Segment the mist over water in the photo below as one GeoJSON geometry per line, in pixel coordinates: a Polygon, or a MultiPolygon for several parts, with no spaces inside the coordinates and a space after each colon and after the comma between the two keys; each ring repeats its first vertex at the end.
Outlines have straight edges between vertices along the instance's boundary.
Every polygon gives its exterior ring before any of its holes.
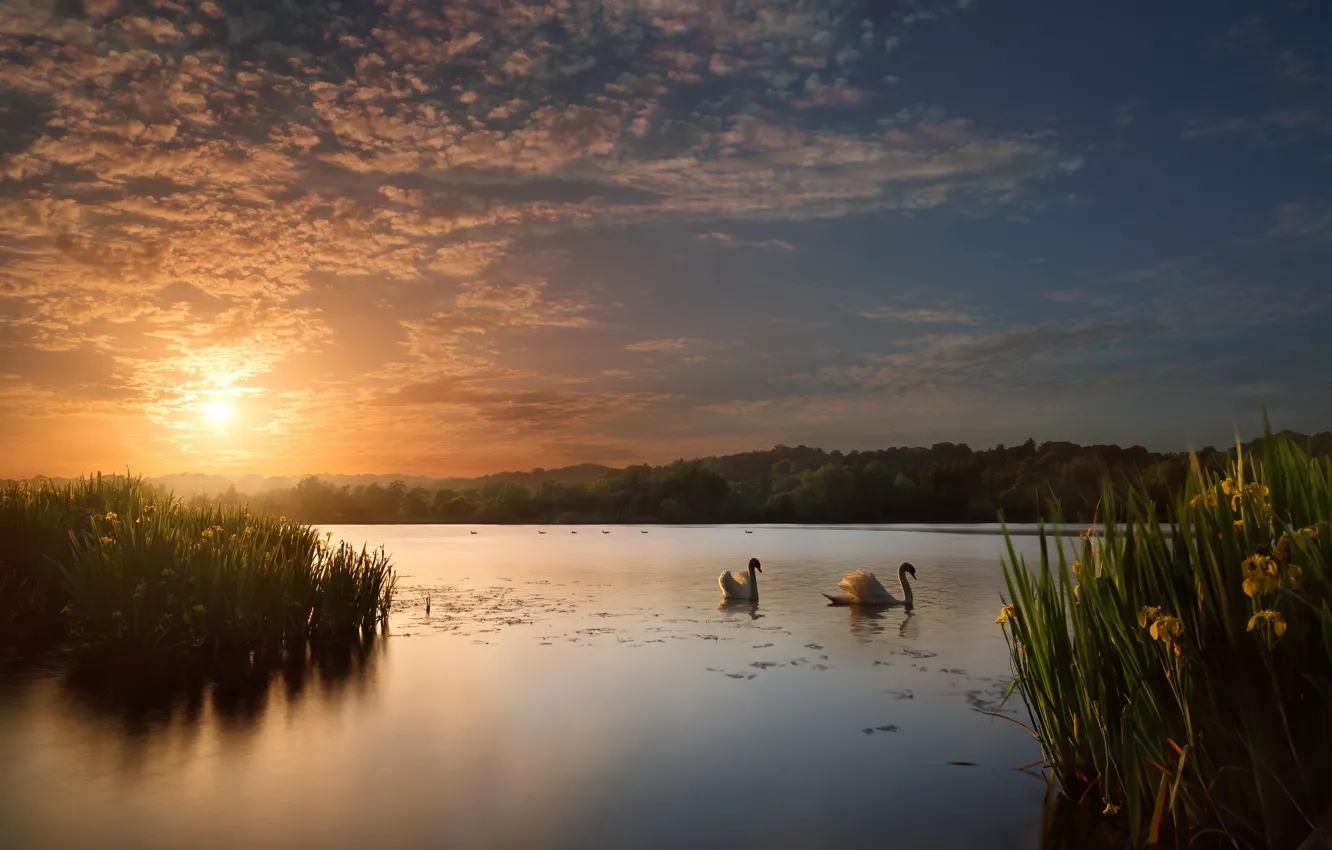
{"type": "MultiPolygon", "coordinates": [[[[880,527],[750,527],[545,527],[331,526],[334,537],[388,548],[401,575],[389,636],[234,686],[186,687],[157,699],[73,683],[62,661],[4,672],[0,685],[0,841],[15,848],[144,847],[380,847],[561,848],[1036,847],[1045,785],[1039,778],[1013,769],[1039,759],[1038,745],[1019,727],[979,712],[997,710],[1011,679],[1002,634],[993,621],[1000,605],[1002,536],[969,529],[909,530],[880,527]],[[852,569],[873,569],[894,593],[901,561],[916,565],[915,610],[832,608],[820,595],[852,569]],[[717,574],[743,568],[751,556],[762,560],[759,603],[721,603],[717,574]]],[[[1015,543],[1031,557],[1038,543],[1027,535],[1015,543]]]]}

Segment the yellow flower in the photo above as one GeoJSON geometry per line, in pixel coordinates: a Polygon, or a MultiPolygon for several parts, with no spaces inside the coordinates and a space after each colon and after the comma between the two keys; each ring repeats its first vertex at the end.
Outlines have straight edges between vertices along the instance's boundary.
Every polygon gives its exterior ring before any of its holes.
{"type": "Polygon", "coordinates": [[[114,512],[108,511],[105,515],[105,520],[110,521],[114,521],[118,519],[118,515],[114,512]]]}
{"type": "Polygon", "coordinates": [[[1242,531],[1244,527],[1244,521],[1241,519],[1236,519],[1233,523],[1235,530],[1242,531]]]}
{"type": "Polygon", "coordinates": [[[1161,608],[1156,606],[1148,606],[1141,609],[1138,615],[1138,623],[1141,628],[1147,628],[1149,622],[1155,621],[1161,614],[1161,608]]]}
{"type": "Polygon", "coordinates": [[[1108,815],[1112,816],[1116,814],[1120,811],[1121,807],[1114,804],[1107,800],[1105,807],[1102,813],[1104,815],[1108,815]]]}
{"type": "Polygon", "coordinates": [[[1228,477],[1221,482],[1221,490],[1228,496],[1232,496],[1240,492],[1239,486],[1232,478],[1228,477]]]}
{"type": "Polygon", "coordinates": [[[1302,579],[1302,568],[1297,565],[1289,565],[1286,570],[1288,583],[1293,590],[1298,590],[1302,579]]]}
{"type": "Polygon", "coordinates": [[[1071,569],[1074,574],[1080,574],[1082,567],[1079,561],[1074,561],[1071,566],[1071,569]]]}
{"type": "Polygon", "coordinates": [[[1016,615],[1016,610],[1014,606],[1010,604],[1005,604],[1002,608],[999,616],[994,622],[1001,625],[1006,623],[1011,619],[1015,619],[1016,615]]]}
{"type": "Polygon", "coordinates": [[[1258,580],[1254,578],[1247,578],[1243,580],[1242,588],[1245,594],[1251,598],[1257,595],[1261,590],[1261,586],[1258,580]]]}
{"type": "Polygon", "coordinates": [[[1262,572],[1262,564],[1266,557],[1255,554],[1249,556],[1242,562],[1241,567],[1244,574],[1247,578],[1254,578],[1262,572]]]}
{"type": "Polygon", "coordinates": [[[1255,613],[1248,622],[1246,630],[1251,632],[1261,623],[1272,630],[1278,638],[1283,636],[1287,629],[1287,625],[1282,614],[1276,610],[1265,609],[1255,613]]]}
{"type": "Polygon", "coordinates": [[[1142,609],[1139,613],[1138,620],[1140,627],[1147,628],[1151,637],[1169,645],[1173,637],[1177,637],[1182,634],[1184,627],[1182,621],[1177,617],[1163,613],[1161,607],[1151,606],[1142,609]]]}
{"type": "Polygon", "coordinates": [[[100,537],[100,543],[104,545],[110,545],[114,543],[113,537],[105,536],[100,537]]]}

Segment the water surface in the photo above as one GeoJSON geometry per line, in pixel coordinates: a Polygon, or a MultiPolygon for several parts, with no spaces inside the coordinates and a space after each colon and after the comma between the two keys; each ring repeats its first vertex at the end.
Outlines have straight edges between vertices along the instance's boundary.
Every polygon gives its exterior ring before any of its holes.
{"type": "MultiPolygon", "coordinates": [[[[1018,727],[980,712],[996,710],[1010,681],[1005,645],[994,618],[1000,605],[1002,537],[972,528],[774,527],[574,527],[358,526],[329,528],[338,537],[388,548],[402,576],[390,637],[234,688],[189,689],[159,704],[141,694],[93,692],[71,683],[59,662],[5,672],[0,692],[0,841],[13,848],[287,848],[444,847],[550,850],[557,848],[1037,847],[1044,781],[1014,769],[1039,759],[1037,744],[1018,727]],[[914,611],[832,608],[819,596],[851,569],[870,568],[896,593],[895,568],[904,559],[918,567],[914,611]],[[717,574],[744,566],[751,555],[762,560],[759,604],[720,605],[717,574]]],[[[1037,541],[1025,536],[1016,546],[1032,553],[1037,541]]]]}

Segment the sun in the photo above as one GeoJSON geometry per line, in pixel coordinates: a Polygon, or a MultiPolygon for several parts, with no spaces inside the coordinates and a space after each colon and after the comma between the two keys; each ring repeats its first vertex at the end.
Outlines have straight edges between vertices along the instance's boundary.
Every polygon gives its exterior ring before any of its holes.
{"type": "Polygon", "coordinates": [[[225,401],[220,399],[205,402],[202,406],[202,410],[210,422],[217,425],[224,425],[232,419],[233,413],[231,405],[225,401]]]}

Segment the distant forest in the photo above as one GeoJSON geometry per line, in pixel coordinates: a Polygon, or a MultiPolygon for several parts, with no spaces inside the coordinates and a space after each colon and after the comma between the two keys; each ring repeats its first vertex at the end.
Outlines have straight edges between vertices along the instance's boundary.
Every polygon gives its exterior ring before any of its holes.
{"type": "MultiPolygon", "coordinates": [[[[188,500],[193,504],[246,503],[309,523],[785,523],[994,522],[1001,512],[1008,522],[1030,522],[1049,515],[1058,502],[1067,521],[1092,521],[1106,474],[1119,489],[1129,480],[1142,480],[1162,508],[1182,483],[1190,462],[1188,453],[1156,453],[1140,447],[1029,441],[977,451],[964,444],[940,443],[927,448],[896,448],[845,453],[798,446],[622,469],[585,465],[558,470],[498,474],[448,487],[410,486],[402,480],[364,485],[336,484],[311,475],[292,486],[245,495],[232,488],[219,495],[197,495],[188,500]]],[[[1318,457],[1332,456],[1332,432],[1311,435],[1291,434],[1318,457]]],[[[1233,452],[1206,448],[1196,453],[1200,463],[1221,468],[1233,452]]]]}

